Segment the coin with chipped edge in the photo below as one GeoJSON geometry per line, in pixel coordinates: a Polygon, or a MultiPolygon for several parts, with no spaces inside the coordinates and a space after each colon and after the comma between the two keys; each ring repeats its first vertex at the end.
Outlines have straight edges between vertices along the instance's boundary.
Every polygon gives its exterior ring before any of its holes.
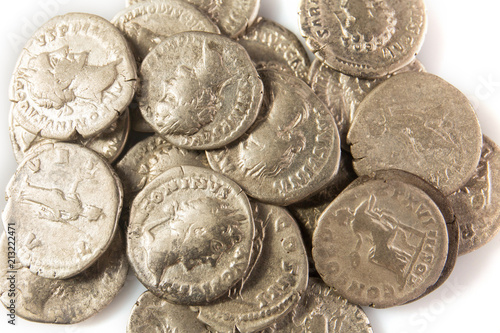
{"type": "Polygon", "coordinates": [[[435,186],[447,195],[457,190],[466,183],[474,173],[480,159],[482,143],[481,129],[475,112],[466,96],[456,88],[439,77],[428,73],[408,72],[394,76],[381,84],[368,94],[358,107],[356,116],[346,137],[354,160],[354,169],[358,175],[367,175],[377,170],[392,169],[400,169],[417,175],[435,186]]]}
{"type": "Polygon", "coordinates": [[[354,304],[384,308],[403,304],[423,294],[427,289],[438,281],[447,259],[448,247],[448,237],[445,220],[437,205],[425,192],[414,186],[396,180],[371,180],[360,185],[347,188],[332,202],[321,216],[313,238],[313,256],[317,270],[324,281],[341,295],[354,304]]]}
{"type": "Polygon", "coordinates": [[[393,0],[380,0],[376,2],[360,0],[301,0],[299,12],[300,29],[310,50],[320,59],[333,68],[348,75],[369,78],[381,77],[394,72],[407,65],[414,60],[423,43],[427,25],[427,21],[424,0],[416,0],[401,1],[393,0]]]}
{"type": "Polygon", "coordinates": [[[263,86],[250,58],[243,47],[227,37],[203,32],[185,32],[168,37],[151,52],[143,62],[140,70],[142,82],[141,92],[138,97],[139,107],[146,121],[163,137],[177,146],[188,149],[210,149],[223,147],[241,136],[254,122],[257,116],[262,102],[263,86]]]}
{"type": "Polygon", "coordinates": [[[255,228],[250,204],[247,197],[238,185],[224,176],[205,168],[189,166],[171,168],[147,184],[134,200],[130,214],[127,254],[138,279],[151,291],[156,295],[176,304],[202,304],[212,301],[228,292],[230,288],[243,278],[249,267],[255,228]]]}
{"type": "Polygon", "coordinates": [[[149,291],[146,291],[140,296],[132,309],[128,322],[126,332],[131,333],[160,332],[167,333],[167,332],[182,333],[211,333],[204,324],[197,319],[197,313],[191,310],[188,306],[182,305],[178,305],[170,303],[164,299],[158,297],[149,291]]]}
{"type": "Polygon", "coordinates": [[[32,274],[29,269],[19,265],[17,257],[11,257],[10,253],[12,244],[7,242],[7,238],[5,233],[1,236],[0,243],[0,299],[5,306],[11,305],[14,299],[16,315],[27,320],[44,323],[61,324],[74,324],[85,320],[99,312],[111,302],[123,286],[126,280],[129,265],[125,253],[125,243],[121,230],[118,230],[112,243],[105,253],[91,266],[79,274],[71,278],[62,280],[48,279],[32,274]],[[15,296],[11,298],[10,281],[6,278],[13,275],[15,282],[15,296]]]}
{"type": "MultiPolygon", "coordinates": [[[[213,20],[220,28],[223,33],[229,37],[234,38],[243,33],[248,26],[252,25],[257,16],[260,6],[260,0],[183,0],[193,5],[213,20]]],[[[129,6],[145,0],[127,0],[126,3],[129,6]]]]}
{"type": "Polygon", "coordinates": [[[340,140],[334,118],[324,105],[304,82],[296,77],[268,70],[261,70],[260,73],[265,85],[265,95],[263,107],[256,123],[241,139],[223,149],[206,151],[211,168],[226,175],[238,183],[249,195],[261,201],[278,205],[288,205],[299,201],[320,190],[330,182],[337,172],[340,158],[340,140]]]}
{"type": "Polygon", "coordinates": [[[451,194],[449,198],[452,202],[458,219],[459,219],[460,234],[459,255],[467,254],[479,248],[487,243],[497,234],[500,228],[500,149],[488,136],[483,136],[483,145],[481,157],[479,164],[473,176],[464,186],[457,191],[451,194]]]}
{"type": "MultiPolygon", "coordinates": [[[[114,162],[124,149],[130,129],[130,123],[129,112],[125,111],[112,125],[102,132],[94,137],[85,139],[81,138],[75,141],[75,142],[98,153],[105,158],[110,163],[114,162]]],[[[11,143],[16,161],[20,164],[33,146],[42,143],[57,142],[53,139],[47,139],[26,130],[13,118],[12,111],[9,115],[9,132],[11,143]]]]}
{"type": "Polygon", "coordinates": [[[254,211],[255,220],[260,220],[264,227],[265,233],[262,251],[248,280],[238,292],[231,298],[226,298],[204,306],[197,307],[199,314],[198,318],[218,332],[228,333],[237,330],[242,333],[248,333],[266,328],[290,312],[306,289],[308,280],[308,263],[299,228],[291,216],[285,209],[278,207],[255,202],[254,211]]]}
{"type": "Polygon", "coordinates": [[[238,38],[238,42],[243,45],[256,65],[256,69],[268,69],[281,68],[288,74],[296,75],[298,77],[307,82],[310,63],[308,54],[295,34],[279,24],[271,20],[259,17],[253,25],[247,29],[243,35],[238,38]]]}
{"type": "Polygon", "coordinates": [[[335,117],[342,143],[342,148],[348,150],[349,148],[346,142],[346,137],[349,129],[354,118],[356,109],[365,96],[378,85],[394,75],[407,71],[424,72],[426,68],[417,60],[413,61],[410,65],[404,67],[395,73],[382,78],[374,79],[364,79],[343,74],[331,68],[326,64],[318,59],[315,59],[312,63],[309,74],[309,84],[318,97],[322,100],[335,117]]]}
{"type": "Polygon", "coordinates": [[[70,13],[65,15],[54,17],[38,29],[22,50],[12,77],[9,98],[14,104],[12,111],[16,120],[27,130],[47,138],[66,140],[73,138],[78,134],[85,138],[94,136],[106,129],[125,111],[134,94],[136,86],[136,64],[126,41],[121,32],[105,19],[91,14],[70,13]]]}
{"type": "Polygon", "coordinates": [[[337,295],[333,289],[324,284],[324,282],[317,278],[310,278],[308,286],[298,305],[293,310],[291,313],[269,328],[265,329],[260,333],[355,333],[372,333],[373,331],[368,318],[361,307],[351,304],[345,299],[337,295]]]}
{"type": "Polygon", "coordinates": [[[5,230],[10,222],[14,224],[17,234],[17,246],[16,253],[21,263],[33,273],[46,278],[59,279],[69,278],[81,272],[95,262],[110,244],[118,224],[118,220],[122,206],[122,189],[120,181],[108,163],[98,154],[88,149],[75,144],[65,143],[49,143],[33,147],[30,154],[22,161],[7,187],[6,194],[7,203],[2,216],[5,230]]]}

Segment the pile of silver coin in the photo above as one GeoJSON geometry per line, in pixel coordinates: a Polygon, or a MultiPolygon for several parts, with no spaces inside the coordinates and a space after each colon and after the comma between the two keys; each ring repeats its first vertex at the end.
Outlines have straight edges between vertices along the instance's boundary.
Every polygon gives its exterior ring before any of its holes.
{"type": "Polygon", "coordinates": [[[500,175],[499,147],[482,133],[474,108],[459,90],[426,70],[415,57],[424,42],[426,15],[423,0],[301,0],[299,12],[300,30],[315,58],[312,64],[298,37],[277,23],[257,16],[260,1],[131,0],[110,22],[93,14],[71,13],[53,18],[37,30],[23,49],[13,73],[9,95],[11,102],[9,130],[18,168],[7,187],[0,255],[0,299],[7,308],[15,302],[17,316],[36,322],[70,324],[86,320],[109,304],[124,284],[130,267],[147,290],[132,307],[126,332],[286,332],[373,332],[370,323],[360,306],[387,308],[418,300],[441,286],[451,273],[458,256],[473,251],[492,239],[500,227],[496,177],[500,175]]]}

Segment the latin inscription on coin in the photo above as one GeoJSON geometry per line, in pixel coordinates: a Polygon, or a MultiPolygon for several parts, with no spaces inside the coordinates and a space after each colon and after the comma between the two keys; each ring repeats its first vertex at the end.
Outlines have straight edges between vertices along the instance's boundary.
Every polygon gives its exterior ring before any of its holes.
{"type": "Polygon", "coordinates": [[[71,13],[53,18],[35,32],[22,51],[11,81],[10,98],[15,104],[12,110],[15,119],[31,133],[39,133],[43,137],[66,140],[74,137],[77,133],[86,138],[96,135],[114,122],[123,113],[133,97],[136,85],[136,65],[125,39],[117,29],[105,19],[89,14],[71,13]]]}
{"type": "Polygon", "coordinates": [[[248,269],[254,235],[254,223],[248,198],[236,184],[225,177],[205,168],[183,166],[170,169],[155,179],[143,189],[133,201],[128,232],[128,256],[139,280],[153,293],[174,303],[185,304],[197,304],[209,302],[223,295],[243,277],[248,269]]]}

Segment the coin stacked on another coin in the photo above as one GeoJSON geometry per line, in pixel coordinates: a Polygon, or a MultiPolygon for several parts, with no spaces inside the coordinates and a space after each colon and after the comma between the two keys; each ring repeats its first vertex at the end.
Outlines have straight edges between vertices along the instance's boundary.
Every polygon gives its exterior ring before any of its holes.
{"type": "MultiPolygon", "coordinates": [[[[133,306],[126,332],[373,332],[361,306],[385,308],[418,300],[442,285],[451,273],[458,255],[470,252],[490,240],[498,230],[499,209],[494,178],[498,175],[497,146],[482,134],[475,112],[463,94],[442,79],[427,72],[415,57],[423,42],[427,23],[422,0],[401,1],[383,0],[301,0],[299,15],[302,34],[316,58],[312,63],[297,36],[278,24],[258,16],[259,0],[156,0],[131,2],[109,22],[95,15],[74,13],[53,18],[37,31],[24,48],[15,69],[11,86],[10,135],[19,166],[7,189],[7,206],[2,216],[7,233],[1,240],[1,276],[16,269],[19,279],[17,298],[18,314],[28,320],[61,324],[75,323],[90,317],[111,301],[124,283],[130,263],[138,280],[148,289],[133,306]]],[[[1,279],[0,300],[9,305],[8,281],[1,279]]]]}

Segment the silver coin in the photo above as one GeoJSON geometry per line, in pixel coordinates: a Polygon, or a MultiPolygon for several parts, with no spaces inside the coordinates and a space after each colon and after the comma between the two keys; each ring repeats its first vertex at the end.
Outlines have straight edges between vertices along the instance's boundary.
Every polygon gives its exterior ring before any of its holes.
{"type": "Polygon", "coordinates": [[[153,50],[142,63],[141,72],[142,86],[138,100],[141,111],[147,122],[161,135],[173,144],[186,149],[206,149],[219,148],[237,139],[252,125],[258,114],[262,99],[263,89],[262,83],[247,53],[241,45],[223,36],[201,32],[185,32],[171,36],[153,50]]]}
{"type": "Polygon", "coordinates": [[[132,311],[127,326],[126,333],[136,333],[159,332],[166,333],[170,332],[181,333],[210,333],[206,326],[197,319],[197,314],[187,306],[177,305],[170,303],[164,299],[158,297],[149,291],[145,291],[139,298],[132,309],[132,311]]]}
{"type": "Polygon", "coordinates": [[[421,295],[438,280],[445,265],[448,252],[448,237],[445,220],[439,208],[429,196],[417,187],[396,180],[370,180],[358,186],[350,187],[343,192],[332,202],[321,216],[313,238],[313,256],[317,271],[328,285],[334,288],[342,296],[354,304],[384,308],[405,303],[421,295]]]}
{"type": "MultiPolygon", "coordinates": [[[[80,137],[75,142],[98,153],[105,158],[110,163],[114,162],[124,149],[130,129],[130,123],[129,112],[125,111],[112,125],[102,132],[94,137],[85,139],[80,137]]],[[[24,158],[32,147],[42,143],[57,142],[52,139],[47,139],[26,130],[16,121],[11,112],[9,115],[9,130],[10,138],[15,158],[18,163],[21,163],[24,158]]]]}
{"type": "Polygon", "coordinates": [[[476,114],[469,101],[460,91],[442,79],[432,74],[410,72],[396,75],[378,86],[364,99],[360,105],[347,137],[354,160],[354,168],[358,175],[367,175],[377,170],[390,169],[400,169],[417,175],[435,186],[447,195],[457,190],[466,183],[474,173],[480,157],[482,144],[481,130],[476,114]]]}
{"type": "Polygon", "coordinates": [[[288,205],[301,200],[316,192],[328,184],[337,173],[340,157],[340,141],[333,116],[305,83],[298,78],[273,71],[264,70],[259,72],[264,82],[266,91],[264,104],[259,118],[251,129],[238,141],[222,149],[207,151],[208,160],[214,170],[221,172],[237,182],[249,195],[264,202],[280,205],[288,205]]]}
{"type": "Polygon", "coordinates": [[[297,224],[285,209],[256,202],[254,206],[254,216],[256,221],[264,226],[264,241],[262,245],[262,251],[248,280],[238,292],[233,294],[231,298],[222,299],[217,302],[203,306],[197,307],[199,314],[198,318],[218,332],[228,333],[233,332],[249,333],[266,328],[290,312],[306,289],[308,280],[308,264],[305,250],[297,224]]]}
{"type": "Polygon", "coordinates": [[[220,33],[219,29],[207,16],[200,12],[197,8],[185,1],[181,0],[170,0],[168,1],[147,1],[134,4],[118,13],[111,22],[122,31],[132,47],[138,61],[142,61],[151,50],[159,44],[167,37],[179,32],[192,31],[204,31],[214,33],[220,33]]]}
{"type": "Polygon", "coordinates": [[[306,292],[302,295],[301,300],[289,315],[261,333],[354,333],[373,333],[370,322],[363,310],[358,306],[348,303],[348,301],[337,295],[333,289],[325,285],[324,282],[317,278],[310,278],[306,292]]]}
{"type": "Polygon", "coordinates": [[[12,110],[15,120],[31,133],[38,133],[44,137],[62,140],[72,139],[77,133],[86,138],[94,136],[105,129],[118,119],[132,99],[136,85],[136,65],[126,41],[118,29],[103,18],[91,14],[72,13],[61,16],[54,17],[35,32],[34,36],[27,42],[18,60],[11,82],[10,99],[15,103],[12,110]]]}
{"type": "Polygon", "coordinates": [[[459,255],[467,254],[479,248],[487,243],[497,234],[500,229],[500,212],[499,195],[500,189],[498,180],[500,176],[500,149],[488,136],[483,136],[483,145],[481,157],[479,164],[473,176],[463,187],[449,196],[460,224],[460,236],[459,255]]]}
{"type": "MultiPolygon", "coordinates": [[[[252,24],[257,17],[257,15],[260,5],[260,0],[183,0],[193,5],[213,20],[220,28],[223,34],[233,38],[243,33],[246,28],[252,24]]],[[[132,5],[136,3],[144,1],[145,0],[127,0],[127,5],[132,5]]]]}
{"type": "Polygon", "coordinates": [[[182,166],[168,170],[147,185],[134,200],[131,211],[128,232],[128,256],[138,278],[146,287],[156,295],[176,304],[197,304],[209,302],[221,296],[243,278],[249,267],[255,228],[249,201],[238,185],[225,177],[205,168],[182,166]]]}
{"type": "Polygon", "coordinates": [[[121,184],[111,168],[97,153],[75,144],[65,143],[50,143],[35,147],[19,166],[15,175],[11,178],[6,192],[7,204],[2,216],[5,228],[10,223],[14,223],[17,233],[17,246],[16,253],[21,263],[32,272],[43,277],[62,279],[76,275],[91,265],[108,247],[115,233],[122,204],[122,191],[121,184]]]}
{"type": "Polygon", "coordinates": [[[265,18],[259,17],[253,25],[248,28],[245,32],[237,41],[243,45],[256,65],[256,69],[273,69],[278,68],[283,70],[288,74],[296,75],[298,77],[307,82],[310,63],[309,56],[299,40],[293,33],[277,23],[265,18]]]}
{"type": "Polygon", "coordinates": [[[0,240],[0,299],[5,306],[9,306],[14,299],[16,315],[31,321],[56,324],[73,324],[85,320],[99,312],[109,304],[118,293],[125,283],[129,266],[125,253],[125,247],[124,238],[120,229],[108,250],[90,267],[74,277],[63,280],[48,279],[32,274],[29,269],[19,265],[17,257],[13,257],[12,249],[7,247],[13,244],[8,244],[6,234],[3,234],[0,240]],[[15,287],[15,291],[12,291],[11,282],[15,287]]]}
{"type": "MultiPolygon", "coordinates": [[[[382,78],[374,79],[364,79],[343,74],[333,69],[318,59],[315,59],[311,66],[309,74],[309,84],[318,97],[323,101],[334,115],[339,131],[342,143],[342,147],[348,151],[349,147],[346,142],[346,136],[356,113],[357,108],[366,95],[378,85],[388,79],[391,75],[382,78]]],[[[424,72],[425,68],[417,59],[409,65],[404,67],[393,75],[409,71],[424,72]]]]}
{"type": "Polygon", "coordinates": [[[301,0],[299,14],[301,33],[306,39],[307,45],[314,54],[334,69],[349,75],[368,78],[381,77],[394,72],[413,61],[416,55],[422,46],[427,26],[425,7],[423,0],[398,1],[392,0],[366,1],[362,0],[301,0]]]}

